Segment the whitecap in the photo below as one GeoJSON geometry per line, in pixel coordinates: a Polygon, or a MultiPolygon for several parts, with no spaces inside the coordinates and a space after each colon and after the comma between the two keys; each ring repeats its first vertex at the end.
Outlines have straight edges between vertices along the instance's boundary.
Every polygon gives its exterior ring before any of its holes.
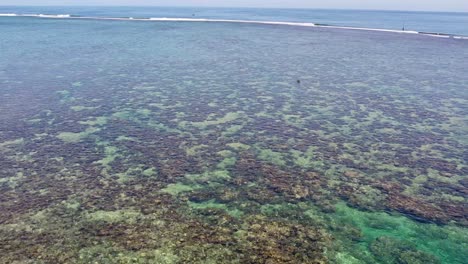
{"type": "Polygon", "coordinates": [[[451,38],[463,40],[468,40],[468,36],[459,36],[447,34],[431,33],[421,32],[409,30],[398,30],[374,28],[356,27],[338,26],[318,24],[306,22],[296,22],[274,21],[243,20],[225,19],[190,18],[173,18],[163,17],[141,18],[127,17],[129,18],[105,17],[72,16],[68,14],[59,14],[55,15],[41,14],[25,14],[3,13],[5,14],[0,14],[0,16],[18,16],[29,17],[52,18],[88,19],[97,20],[116,20],[139,21],[172,22],[203,22],[226,23],[238,23],[253,24],[276,25],[296,26],[303,27],[311,27],[335,29],[371,31],[382,32],[426,35],[424,36],[443,38],[451,38]]]}
{"type": "Polygon", "coordinates": [[[160,17],[158,18],[149,18],[149,20],[153,21],[157,21],[180,22],[205,22],[228,23],[240,23],[259,24],[276,25],[280,25],[301,26],[312,27],[317,26],[313,23],[292,22],[274,21],[266,21],[244,20],[240,20],[218,19],[214,19],[192,18],[172,18],[160,17]]]}
{"type": "Polygon", "coordinates": [[[39,16],[37,17],[46,18],[69,18],[72,16],[68,14],[49,15],[47,14],[40,14],[36,16],[39,16]]]}

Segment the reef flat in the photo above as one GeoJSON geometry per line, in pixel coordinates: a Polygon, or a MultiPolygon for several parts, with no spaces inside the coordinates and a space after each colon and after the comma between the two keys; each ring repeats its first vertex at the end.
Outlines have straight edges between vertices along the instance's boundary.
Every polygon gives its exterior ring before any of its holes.
{"type": "Polygon", "coordinates": [[[467,204],[468,182],[468,76],[468,44],[462,41],[378,32],[365,32],[320,28],[299,28],[277,25],[249,25],[226,23],[133,23],[128,21],[36,20],[23,18],[0,18],[0,43],[4,43],[0,57],[0,263],[409,263],[466,263],[468,237],[467,204]]]}

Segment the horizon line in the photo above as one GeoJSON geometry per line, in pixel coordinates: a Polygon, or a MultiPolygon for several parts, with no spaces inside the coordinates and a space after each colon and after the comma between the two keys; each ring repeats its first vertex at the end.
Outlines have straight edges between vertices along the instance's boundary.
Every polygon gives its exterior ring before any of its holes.
{"type": "Polygon", "coordinates": [[[0,9],[2,7],[150,7],[173,8],[221,8],[232,9],[236,8],[253,9],[289,9],[318,10],[331,10],[344,11],[348,10],[353,11],[376,11],[399,12],[420,12],[443,13],[467,13],[468,15],[468,10],[464,11],[438,10],[426,10],[412,9],[408,10],[396,9],[385,9],[363,8],[327,8],[319,7],[321,8],[307,7],[270,7],[248,6],[201,6],[179,5],[114,5],[46,5],[21,5],[8,4],[4,5],[0,5],[0,9]]]}

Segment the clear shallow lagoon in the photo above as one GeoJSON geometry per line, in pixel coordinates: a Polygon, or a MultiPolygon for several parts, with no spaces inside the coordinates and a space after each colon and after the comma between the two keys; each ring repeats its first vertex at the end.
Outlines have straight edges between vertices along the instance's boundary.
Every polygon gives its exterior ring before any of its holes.
{"type": "Polygon", "coordinates": [[[0,17],[0,262],[63,263],[293,263],[465,263],[467,256],[468,120],[468,41],[415,35],[319,28],[225,23],[110,21],[0,17]]]}

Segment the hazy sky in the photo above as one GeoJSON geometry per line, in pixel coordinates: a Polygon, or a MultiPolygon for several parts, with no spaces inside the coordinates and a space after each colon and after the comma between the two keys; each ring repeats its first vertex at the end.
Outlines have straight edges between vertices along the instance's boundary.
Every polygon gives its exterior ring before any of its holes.
{"type": "Polygon", "coordinates": [[[419,10],[442,11],[463,11],[468,12],[468,0],[325,0],[252,0],[172,0],[168,1],[156,0],[0,0],[0,6],[3,5],[131,5],[135,6],[139,5],[170,6],[212,6],[235,7],[278,7],[301,8],[330,8],[353,9],[382,9],[405,10],[419,10]]]}

